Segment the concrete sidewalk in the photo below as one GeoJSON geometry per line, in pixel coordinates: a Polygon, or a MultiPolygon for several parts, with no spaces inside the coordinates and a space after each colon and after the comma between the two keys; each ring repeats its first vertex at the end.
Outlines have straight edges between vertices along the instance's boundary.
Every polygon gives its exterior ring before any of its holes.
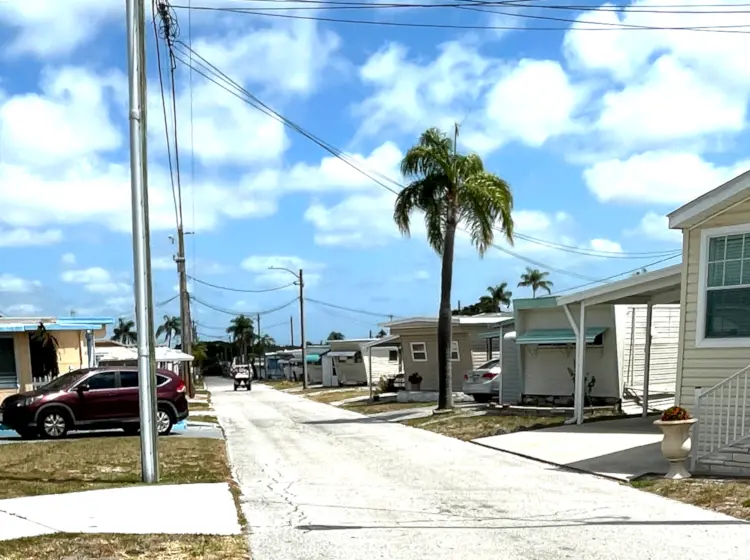
{"type": "Polygon", "coordinates": [[[62,532],[71,533],[170,534],[198,534],[233,535],[241,532],[234,500],[226,483],[196,484],[141,486],[0,500],[0,541],[62,532]],[[207,514],[199,515],[193,514],[198,508],[207,514]]]}

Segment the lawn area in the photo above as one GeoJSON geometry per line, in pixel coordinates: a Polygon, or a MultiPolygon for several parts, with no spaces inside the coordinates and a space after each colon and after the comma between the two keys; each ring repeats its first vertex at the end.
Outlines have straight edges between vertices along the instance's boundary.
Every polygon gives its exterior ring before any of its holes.
{"type": "Polygon", "coordinates": [[[301,388],[303,385],[302,381],[276,380],[264,380],[255,382],[257,383],[268,386],[275,389],[280,390],[295,388],[301,388]]]}
{"type": "MultiPolygon", "coordinates": [[[[3,445],[0,451],[0,499],[118,487],[140,484],[140,443],[138,437],[104,436],[71,439],[53,442],[16,443],[3,445]]],[[[160,437],[159,448],[161,483],[225,482],[231,479],[223,440],[171,437],[160,437]]]]}
{"type": "Polygon", "coordinates": [[[307,394],[306,397],[317,402],[326,403],[326,404],[356,397],[369,397],[369,392],[365,389],[342,389],[332,390],[320,393],[307,394]]]}
{"type": "Polygon", "coordinates": [[[436,407],[438,403],[434,402],[417,403],[413,402],[406,403],[394,402],[378,402],[370,403],[369,401],[359,402],[346,404],[341,407],[352,411],[367,415],[377,414],[382,412],[427,407],[436,407]]]}
{"type": "Polygon", "coordinates": [[[636,480],[631,483],[633,487],[662,496],[742,519],[750,521],[750,480],[725,480],[692,478],[681,480],[636,480]]]}
{"type": "Polygon", "coordinates": [[[2,560],[25,560],[31,558],[42,560],[58,560],[68,558],[149,559],[189,560],[197,558],[205,560],[236,560],[249,558],[248,550],[245,536],[166,535],[66,534],[60,534],[2,542],[2,560]]]}
{"type": "Polygon", "coordinates": [[[202,411],[211,410],[211,405],[207,402],[193,402],[189,403],[188,407],[190,411],[202,411]]]}
{"type": "MultiPolygon", "coordinates": [[[[402,423],[411,426],[427,430],[466,441],[525,430],[536,429],[562,425],[567,417],[559,416],[487,415],[474,415],[455,412],[451,413],[407,420],[402,423]]],[[[612,411],[597,411],[593,418],[600,418],[616,416],[612,411]]],[[[586,421],[593,420],[587,416],[586,421]]]]}
{"type": "Polygon", "coordinates": [[[215,424],[219,424],[218,418],[214,416],[204,415],[191,415],[188,419],[188,423],[191,421],[211,423],[215,424]]]}

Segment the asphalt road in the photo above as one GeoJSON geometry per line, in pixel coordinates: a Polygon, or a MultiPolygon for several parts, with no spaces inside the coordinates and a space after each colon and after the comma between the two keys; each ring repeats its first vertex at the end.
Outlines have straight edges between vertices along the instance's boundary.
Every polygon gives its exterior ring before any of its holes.
{"type": "Polygon", "coordinates": [[[375,421],[350,412],[256,385],[251,392],[233,392],[227,380],[209,379],[214,405],[227,436],[230,456],[245,497],[243,507],[250,526],[250,543],[254,560],[375,560],[440,560],[512,558],[516,560],[636,560],[678,558],[709,560],[746,557],[750,526],[734,519],[655,496],[608,480],[570,472],[398,424],[375,421]]]}

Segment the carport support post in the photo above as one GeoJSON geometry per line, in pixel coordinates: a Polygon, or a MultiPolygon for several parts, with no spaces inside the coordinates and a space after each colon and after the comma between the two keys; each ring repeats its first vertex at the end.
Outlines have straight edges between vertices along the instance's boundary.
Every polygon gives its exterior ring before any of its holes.
{"type": "Polygon", "coordinates": [[[576,366],[574,388],[574,412],[577,424],[582,424],[584,419],[585,379],[586,338],[586,327],[585,316],[586,308],[585,303],[581,300],[580,307],[580,321],[578,327],[576,350],[576,366]]]}
{"type": "Polygon", "coordinates": [[[372,347],[371,344],[368,348],[368,373],[367,377],[369,382],[369,396],[371,403],[373,400],[373,395],[372,372],[372,347]]]}
{"type": "Polygon", "coordinates": [[[642,407],[642,416],[645,417],[648,415],[649,398],[650,372],[651,351],[652,339],[652,331],[653,305],[650,301],[647,305],[646,314],[645,350],[644,363],[644,369],[642,407]]]}

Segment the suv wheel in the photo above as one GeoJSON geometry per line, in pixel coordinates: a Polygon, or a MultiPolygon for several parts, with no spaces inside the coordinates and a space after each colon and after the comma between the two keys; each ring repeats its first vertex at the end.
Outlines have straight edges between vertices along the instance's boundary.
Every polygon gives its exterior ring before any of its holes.
{"type": "Polygon", "coordinates": [[[158,407],[156,421],[157,419],[157,430],[159,435],[167,435],[171,432],[174,422],[171,410],[167,407],[162,405],[158,407]]]}
{"type": "Polygon", "coordinates": [[[55,408],[44,412],[40,415],[38,426],[41,437],[52,439],[64,438],[70,428],[70,424],[68,420],[67,415],[63,410],[55,408]]]}

